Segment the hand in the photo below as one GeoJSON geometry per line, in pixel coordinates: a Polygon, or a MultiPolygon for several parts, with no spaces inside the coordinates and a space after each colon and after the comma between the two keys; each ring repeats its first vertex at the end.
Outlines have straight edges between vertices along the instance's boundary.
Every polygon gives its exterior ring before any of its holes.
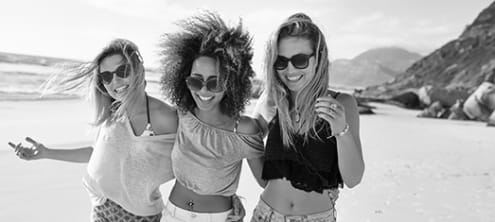
{"type": "Polygon", "coordinates": [[[345,107],[337,100],[330,96],[326,96],[317,98],[315,106],[315,110],[318,116],[323,119],[329,123],[333,134],[338,133],[343,131],[347,123],[345,113],[345,107]]]}
{"type": "Polygon", "coordinates": [[[14,149],[14,151],[19,158],[26,160],[35,160],[43,158],[45,153],[47,149],[43,144],[39,143],[31,138],[30,137],[26,137],[26,141],[30,143],[31,143],[31,147],[26,147],[21,144],[23,143],[20,143],[16,145],[11,142],[7,143],[14,149]]]}
{"type": "Polygon", "coordinates": [[[245,216],[245,210],[241,201],[239,197],[235,193],[232,197],[233,212],[232,213],[234,214],[229,215],[227,218],[227,222],[232,222],[243,221],[243,219],[245,216]]]}

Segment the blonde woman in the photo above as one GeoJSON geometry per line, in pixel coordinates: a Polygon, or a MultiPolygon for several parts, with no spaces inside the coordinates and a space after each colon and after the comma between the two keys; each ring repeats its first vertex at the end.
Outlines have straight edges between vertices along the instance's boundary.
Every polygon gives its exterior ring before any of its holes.
{"type": "Polygon", "coordinates": [[[316,24],[306,14],[298,13],[289,17],[274,33],[268,43],[266,55],[265,66],[267,88],[256,106],[254,115],[268,134],[265,149],[265,159],[261,178],[268,181],[253,214],[252,221],[303,221],[307,222],[326,221],[335,221],[335,205],[339,190],[344,184],[350,188],[356,186],[363,176],[364,166],[359,135],[359,120],[356,101],[352,96],[327,89],[329,82],[329,68],[328,51],[324,36],[316,24]]]}
{"type": "Polygon", "coordinates": [[[87,173],[82,180],[90,196],[93,207],[91,219],[96,222],[111,221],[160,221],[163,204],[159,190],[159,186],[173,178],[170,156],[172,147],[175,139],[177,126],[177,117],[176,110],[163,102],[146,94],[143,61],[136,45],[130,41],[123,39],[116,39],[103,49],[92,62],[80,66],[72,75],[63,79],[59,89],[70,90],[82,87],[87,87],[95,111],[94,124],[98,129],[98,133],[95,143],[91,146],[72,149],[59,149],[49,148],[27,136],[26,141],[30,144],[30,148],[21,144],[16,145],[9,143],[14,149],[19,158],[27,160],[49,159],[73,162],[87,162],[87,173]]]}

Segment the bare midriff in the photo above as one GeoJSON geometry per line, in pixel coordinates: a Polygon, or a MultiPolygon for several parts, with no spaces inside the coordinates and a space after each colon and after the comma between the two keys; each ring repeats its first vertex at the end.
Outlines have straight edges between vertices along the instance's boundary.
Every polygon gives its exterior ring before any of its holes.
{"type": "Polygon", "coordinates": [[[191,190],[176,182],[170,194],[169,199],[173,204],[180,208],[190,211],[204,213],[213,213],[224,212],[228,210],[232,209],[232,204],[231,197],[229,197],[218,195],[202,195],[198,194],[191,190]]]}
{"type": "Polygon", "coordinates": [[[309,192],[294,188],[291,184],[291,182],[285,179],[273,179],[268,182],[260,198],[276,211],[285,215],[306,215],[324,212],[332,209],[333,205],[326,189],[323,193],[313,192],[315,191],[309,192]]]}

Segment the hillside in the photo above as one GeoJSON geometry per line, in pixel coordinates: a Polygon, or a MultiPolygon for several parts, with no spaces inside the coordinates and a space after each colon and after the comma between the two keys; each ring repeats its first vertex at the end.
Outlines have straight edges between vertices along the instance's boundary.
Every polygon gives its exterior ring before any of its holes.
{"type": "Polygon", "coordinates": [[[405,90],[417,89],[425,85],[431,85],[435,87],[448,88],[463,88],[467,91],[473,91],[495,68],[495,1],[480,13],[474,21],[469,25],[465,29],[459,37],[448,42],[438,49],[413,64],[404,72],[399,75],[391,81],[381,85],[367,88],[363,93],[368,97],[376,97],[387,98],[398,94],[405,90]]]}
{"type": "Polygon", "coordinates": [[[332,62],[331,71],[331,85],[336,86],[350,88],[361,88],[384,83],[391,80],[416,61],[421,58],[421,55],[396,47],[385,47],[368,50],[360,54],[351,60],[340,59],[332,62]]]}

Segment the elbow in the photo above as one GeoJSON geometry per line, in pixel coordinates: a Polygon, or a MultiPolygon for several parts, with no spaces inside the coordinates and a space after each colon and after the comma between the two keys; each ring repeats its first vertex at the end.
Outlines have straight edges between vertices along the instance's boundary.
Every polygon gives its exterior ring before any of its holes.
{"type": "Polygon", "coordinates": [[[352,188],[353,188],[359,184],[361,183],[364,173],[364,165],[363,167],[358,174],[358,175],[353,176],[355,177],[345,179],[344,182],[347,187],[351,189],[352,188]]]}
{"type": "Polygon", "coordinates": [[[260,179],[259,178],[258,183],[263,189],[267,186],[268,181],[267,180],[260,179]]]}
{"type": "Polygon", "coordinates": [[[348,181],[344,181],[345,185],[350,189],[351,189],[358,185],[361,181],[362,177],[355,179],[349,181],[348,179],[348,181]]]}

